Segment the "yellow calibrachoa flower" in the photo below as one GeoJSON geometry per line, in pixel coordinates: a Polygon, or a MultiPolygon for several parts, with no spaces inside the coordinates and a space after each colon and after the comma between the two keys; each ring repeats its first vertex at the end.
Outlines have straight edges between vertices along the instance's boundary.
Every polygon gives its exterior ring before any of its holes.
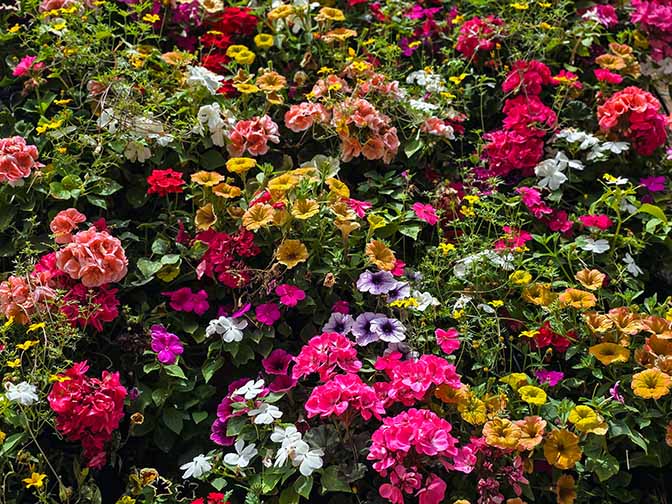
{"type": "Polygon", "coordinates": [[[350,198],[350,191],[346,184],[337,179],[333,178],[328,178],[325,182],[329,188],[331,192],[342,198],[350,198]]]}
{"type": "Polygon", "coordinates": [[[261,49],[267,49],[273,46],[274,42],[273,36],[269,34],[262,34],[255,35],[254,42],[257,47],[261,49]]]}
{"type": "Polygon", "coordinates": [[[38,473],[33,472],[31,476],[22,480],[27,489],[33,487],[37,488],[42,488],[44,484],[44,479],[46,478],[46,474],[38,473]]]}
{"type": "Polygon", "coordinates": [[[379,240],[373,240],[366,246],[365,253],[370,262],[382,270],[389,271],[393,269],[396,263],[396,258],[393,251],[383,242],[379,240]]]}
{"type": "Polygon", "coordinates": [[[3,444],[6,437],[6,433],[0,430],[0,445],[2,445],[2,442],[3,444]]]}
{"type": "Polygon", "coordinates": [[[485,438],[486,443],[491,446],[503,449],[515,449],[522,435],[520,427],[507,419],[498,417],[489,421],[483,426],[482,433],[485,438]]]}
{"type": "Polygon", "coordinates": [[[46,323],[44,322],[40,322],[38,323],[34,323],[29,326],[27,331],[28,333],[33,332],[46,327],[46,323]]]}
{"type": "Polygon", "coordinates": [[[529,8],[529,4],[526,2],[516,2],[510,4],[511,7],[517,10],[528,10],[529,8]]]}
{"type": "Polygon", "coordinates": [[[530,283],[532,279],[532,276],[528,271],[517,270],[509,275],[509,280],[515,285],[526,285],[530,283]]]}
{"type": "Polygon", "coordinates": [[[642,398],[649,399],[659,399],[669,393],[672,386],[672,377],[656,368],[650,368],[633,375],[631,386],[635,395],[642,398]]]}
{"type": "Polygon", "coordinates": [[[256,204],[248,209],[243,216],[242,221],[243,226],[248,230],[253,231],[266,226],[273,221],[274,210],[272,206],[267,204],[256,204]]]}
{"type": "Polygon", "coordinates": [[[256,57],[255,53],[246,49],[235,54],[234,59],[238,64],[251,65],[254,61],[256,57]]]}
{"type": "Polygon", "coordinates": [[[418,305],[417,299],[413,297],[408,297],[410,298],[401,299],[393,301],[389,304],[391,307],[404,308],[413,307],[417,307],[418,305]]]}
{"type": "Polygon", "coordinates": [[[236,44],[229,46],[226,51],[226,55],[230,58],[235,58],[236,55],[244,51],[249,51],[249,49],[244,45],[239,44],[236,44]]]}
{"type": "Polygon", "coordinates": [[[255,167],[257,163],[255,159],[251,158],[243,157],[236,157],[234,158],[230,158],[226,163],[226,167],[228,171],[234,173],[239,174],[243,174],[255,167]]]}
{"type": "Polygon", "coordinates": [[[523,299],[531,303],[542,306],[547,306],[551,304],[557,296],[557,295],[550,290],[550,284],[544,284],[534,283],[524,288],[522,294],[523,299]]]}
{"type": "Polygon", "coordinates": [[[456,85],[460,85],[461,83],[468,75],[467,73],[463,73],[458,76],[450,76],[448,80],[456,85]]]}
{"type": "Polygon", "coordinates": [[[595,411],[591,407],[583,405],[578,405],[571,410],[567,420],[573,424],[579,431],[584,432],[597,426],[601,423],[601,419],[595,411]]]}
{"type": "Polygon", "coordinates": [[[197,184],[202,186],[211,187],[216,185],[224,179],[224,176],[216,172],[212,171],[207,171],[201,170],[191,175],[191,181],[197,184]]]}
{"type": "Polygon", "coordinates": [[[253,94],[259,92],[260,90],[256,85],[248,83],[236,83],[238,84],[234,84],[234,86],[240,93],[245,94],[253,94]]]}
{"type": "Polygon", "coordinates": [[[160,16],[156,14],[150,14],[148,13],[143,16],[142,20],[148,23],[152,24],[157,22],[160,20],[160,16]]]}
{"type": "Polygon", "coordinates": [[[452,314],[451,315],[453,319],[457,320],[461,319],[464,315],[464,310],[453,310],[452,314]]]}
{"type": "Polygon", "coordinates": [[[545,404],[547,400],[547,396],[546,392],[542,389],[538,387],[531,385],[526,385],[519,388],[518,392],[522,400],[528,404],[541,405],[545,404]]]}
{"type": "Polygon", "coordinates": [[[539,332],[538,330],[532,329],[534,330],[529,330],[521,331],[520,336],[530,338],[536,337],[535,336],[540,333],[539,332]]]}
{"type": "Polygon", "coordinates": [[[367,217],[367,221],[372,231],[376,229],[384,227],[387,223],[384,217],[374,214],[368,214],[367,217]]]}
{"type": "Polygon", "coordinates": [[[315,19],[318,21],[344,21],[345,17],[343,13],[340,9],[336,8],[326,7],[322,7],[317,15],[315,19]]]}
{"type": "Polygon", "coordinates": [[[59,382],[59,383],[67,381],[71,379],[69,376],[56,374],[51,374],[48,379],[51,382],[59,382]]]}
{"type": "Polygon", "coordinates": [[[501,300],[494,300],[487,303],[490,304],[492,307],[497,308],[502,307],[504,304],[505,303],[501,300]]]}
{"type": "Polygon", "coordinates": [[[40,343],[39,342],[38,340],[28,340],[24,342],[16,345],[17,348],[24,351],[29,350],[31,347],[36,346],[40,343]]]}
{"type": "Polygon", "coordinates": [[[594,294],[574,288],[567,288],[564,292],[559,295],[558,299],[561,304],[565,306],[569,306],[578,309],[588,309],[594,307],[597,301],[594,294]]]}
{"type": "Polygon", "coordinates": [[[72,102],[72,99],[56,99],[58,100],[54,100],[54,104],[61,106],[63,106],[67,105],[72,102]]]}
{"type": "Polygon", "coordinates": [[[217,217],[214,210],[212,203],[209,203],[201,207],[197,210],[194,221],[198,230],[202,231],[206,231],[212,227],[217,221],[217,217]]]}
{"type": "Polygon", "coordinates": [[[443,243],[440,243],[438,247],[444,256],[448,255],[448,254],[456,248],[454,244],[442,242],[443,243]]]}
{"type": "Polygon", "coordinates": [[[8,30],[9,33],[16,33],[20,30],[20,26],[18,23],[16,24],[10,28],[8,30]]]}
{"type": "Polygon", "coordinates": [[[565,470],[570,469],[581,459],[582,451],[579,445],[579,437],[575,434],[565,429],[559,429],[553,431],[548,435],[544,444],[544,455],[548,463],[557,468],[565,470]]]}
{"type": "Polygon", "coordinates": [[[622,362],[628,362],[630,355],[630,351],[626,348],[616,343],[604,342],[590,347],[588,352],[603,364],[608,366],[613,363],[622,362]]]}
{"type": "Polygon", "coordinates": [[[318,202],[312,199],[304,199],[297,199],[292,206],[291,211],[291,215],[298,219],[302,220],[306,220],[315,215],[319,212],[319,206],[318,202]]]}
{"type": "Polygon", "coordinates": [[[575,278],[580,282],[582,286],[590,290],[596,290],[602,287],[606,275],[595,269],[589,269],[585,268],[575,274],[575,278]]]}
{"type": "Polygon", "coordinates": [[[285,18],[291,16],[294,12],[294,8],[292,5],[288,5],[284,4],[270,11],[267,16],[270,21],[274,21],[285,18]]]}
{"type": "Polygon", "coordinates": [[[305,262],[308,258],[309,255],[306,247],[300,240],[284,240],[277,250],[276,256],[279,263],[283,264],[290,270],[300,263],[305,262]]]}
{"type": "Polygon", "coordinates": [[[573,504],[577,496],[574,478],[568,474],[564,474],[557,479],[555,490],[557,498],[557,504],[573,504]]]}
{"type": "Polygon", "coordinates": [[[472,425],[481,425],[487,421],[487,411],[485,402],[471,394],[467,394],[469,395],[458,403],[458,410],[463,420],[472,425]]]}
{"type": "Polygon", "coordinates": [[[213,187],[212,190],[214,195],[228,199],[237,198],[242,194],[242,190],[238,187],[224,182],[222,182],[213,187]]]}
{"type": "Polygon", "coordinates": [[[116,504],[135,504],[137,500],[127,495],[123,496],[117,500],[116,504]]]}
{"type": "Polygon", "coordinates": [[[529,383],[529,377],[524,373],[512,373],[499,379],[499,381],[504,383],[508,385],[515,390],[516,390],[520,387],[529,383]]]}

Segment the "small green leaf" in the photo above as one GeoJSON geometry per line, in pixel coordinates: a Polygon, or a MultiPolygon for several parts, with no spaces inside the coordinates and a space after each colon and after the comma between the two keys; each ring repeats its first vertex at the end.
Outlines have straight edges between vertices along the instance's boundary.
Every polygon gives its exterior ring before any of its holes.
{"type": "Polygon", "coordinates": [[[187,378],[183,371],[178,365],[174,364],[172,365],[168,365],[163,367],[166,372],[166,374],[172,377],[178,378],[186,380],[187,378]]]}
{"type": "Polygon", "coordinates": [[[638,213],[645,213],[650,215],[658,219],[667,225],[667,218],[665,214],[661,208],[655,205],[650,204],[648,203],[643,204],[637,209],[638,213]]]}
{"type": "Polygon", "coordinates": [[[176,434],[180,434],[183,428],[183,422],[182,413],[178,410],[172,407],[164,409],[162,417],[164,424],[172,431],[176,434]]]}

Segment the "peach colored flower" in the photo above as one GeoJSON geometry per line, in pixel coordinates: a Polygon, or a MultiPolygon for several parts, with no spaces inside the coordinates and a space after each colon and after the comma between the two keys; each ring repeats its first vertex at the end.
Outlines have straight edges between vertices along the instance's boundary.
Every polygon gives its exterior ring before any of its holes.
{"type": "Polygon", "coordinates": [[[518,450],[532,450],[542,442],[547,422],[538,416],[528,416],[521,420],[517,420],[515,423],[521,430],[521,436],[518,442],[518,450]]]}
{"type": "Polygon", "coordinates": [[[43,166],[41,163],[37,162],[38,154],[36,146],[32,145],[27,145],[25,139],[19,135],[13,137],[0,139],[0,183],[7,182],[12,186],[20,184],[22,179],[28,177],[33,169],[39,168],[43,166]]]}
{"type": "Polygon", "coordinates": [[[247,150],[252,156],[265,155],[269,150],[268,142],[279,143],[280,140],[278,135],[279,131],[278,126],[267,114],[262,117],[253,117],[252,119],[239,121],[229,133],[229,142],[227,145],[227,149],[230,155],[234,157],[240,157],[247,150]]]}
{"type": "Polygon", "coordinates": [[[322,104],[306,102],[293,105],[285,114],[284,118],[286,127],[295,132],[305,131],[315,124],[324,123],[329,121],[330,115],[328,111],[322,104]]]}
{"type": "Polygon", "coordinates": [[[98,232],[94,226],[88,230],[82,231],[73,236],[72,242],[56,253],[56,263],[58,268],[68,274],[71,278],[80,280],[85,287],[97,287],[108,283],[117,282],[124,278],[127,272],[128,261],[120,241],[105,231],[98,232]]]}
{"type": "Polygon", "coordinates": [[[55,242],[59,244],[65,244],[72,241],[72,231],[78,228],[78,224],[86,221],[86,216],[73,208],[69,208],[58,213],[52,220],[50,224],[50,228],[55,237],[55,242]]]}

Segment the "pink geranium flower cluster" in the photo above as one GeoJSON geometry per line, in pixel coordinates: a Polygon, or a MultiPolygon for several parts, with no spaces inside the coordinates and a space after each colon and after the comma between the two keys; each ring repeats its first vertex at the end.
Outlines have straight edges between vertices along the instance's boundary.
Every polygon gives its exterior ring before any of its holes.
{"type": "Polygon", "coordinates": [[[210,230],[197,234],[195,239],[206,244],[208,248],[197,267],[196,273],[199,279],[205,275],[213,278],[225,285],[232,288],[238,288],[247,284],[250,279],[247,265],[243,262],[242,258],[253,257],[259,254],[261,250],[254,243],[255,234],[241,227],[237,232],[231,234],[210,230]]]}
{"type": "Polygon", "coordinates": [[[497,28],[503,25],[503,20],[493,16],[482,18],[476,16],[462,23],[460,28],[456,46],[457,51],[463,54],[466,58],[471,59],[478,60],[479,53],[486,53],[493,50],[496,46],[497,36],[497,28]]]}
{"type": "Polygon", "coordinates": [[[64,248],[56,252],[56,264],[58,268],[68,274],[71,278],[80,280],[85,287],[97,287],[109,283],[118,282],[124,278],[127,272],[128,261],[121,243],[117,238],[113,237],[106,231],[98,231],[94,226],[85,231],[82,231],[73,236],[71,242],[64,248]]]}
{"type": "Polygon", "coordinates": [[[52,220],[50,224],[50,229],[54,235],[55,242],[58,244],[63,244],[70,243],[73,239],[72,232],[77,229],[78,225],[86,221],[86,216],[78,211],[74,208],[69,208],[59,212],[52,220]]]}
{"type": "Polygon", "coordinates": [[[346,412],[360,414],[364,420],[369,420],[373,415],[379,420],[386,413],[382,403],[378,398],[373,388],[365,384],[358,375],[350,373],[343,375],[335,375],[325,383],[314,388],[305,404],[309,419],[315,416],[326,417],[334,415],[347,418],[346,412]]]}
{"type": "Polygon", "coordinates": [[[667,136],[666,127],[666,117],[660,112],[661,104],[652,94],[635,86],[630,86],[617,92],[600,105],[597,112],[599,124],[602,131],[618,138],[622,138],[633,143],[633,147],[637,154],[647,156],[652,155],[655,150],[665,144],[667,136]]]}
{"type": "Polygon", "coordinates": [[[462,386],[454,365],[449,363],[443,358],[431,354],[423,355],[418,359],[411,359],[403,360],[400,352],[393,352],[387,356],[378,358],[375,364],[375,369],[384,372],[390,380],[389,382],[377,382],[374,386],[379,396],[383,400],[386,407],[398,402],[406,406],[411,406],[417,402],[423,400],[429,390],[443,384],[458,390],[462,386]]]}
{"type": "Polygon", "coordinates": [[[319,103],[304,102],[297,104],[293,104],[285,114],[284,118],[286,127],[296,133],[307,130],[315,124],[325,124],[329,122],[331,115],[328,109],[323,105],[319,103]]]}
{"type": "Polygon", "coordinates": [[[18,136],[0,139],[0,183],[7,182],[12,186],[20,184],[23,179],[31,175],[32,170],[42,167],[43,165],[37,161],[38,157],[38,151],[35,145],[28,145],[23,137],[18,136]]]}
{"type": "Polygon", "coordinates": [[[654,60],[659,61],[664,58],[672,57],[672,3],[668,0],[631,0],[630,7],[634,9],[631,14],[631,21],[639,25],[639,29],[643,31],[646,35],[651,48],[651,55],[654,60]]]}
{"type": "Polygon", "coordinates": [[[123,407],[127,391],[120,381],[118,372],[103,371],[101,379],[87,377],[88,366],[86,362],[75,363],[75,364],[62,375],[65,380],[56,382],[48,396],[50,407],[56,414],[56,428],[68,441],[79,441],[83,449],[83,455],[87,462],[87,467],[100,468],[106,463],[105,444],[109,441],[124,415],[123,407]]]}
{"type": "Polygon", "coordinates": [[[278,143],[280,142],[278,125],[266,114],[262,117],[254,117],[248,120],[242,120],[237,122],[228,135],[227,151],[232,156],[242,156],[246,151],[253,156],[265,155],[270,149],[268,142],[278,143]]]}
{"type": "Polygon", "coordinates": [[[12,318],[16,323],[24,325],[29,323],[32,315],[39,310],[48,310],[48,302],[57,295],[48,285],[41,276],[31,275],[27,277],[19,276],[11,276],[0,284],[0,312],[8,319],[12,318]]]}
{"type": "Polygon", "coordinates": [[[542,102],[539,96],[544,86],[552,84],[551,70],[544,64],[536,60],[515,62],[502,85],[504,92],[518,94],[513,98],[506,99],[503,111],[506,116],[503,122],[503,128],[483,135],[487,143],[483,149],[483,155],[488,164],[488,170],[476,172],[481,177],[499,176],[503,178],[515,170],[520,170],[523,176],[532,176],[533,169],[543,157],[544,144],[543,137],[556,126],[557,115],[542,102]]]}
{"type": "Polygon", "coordinates": [[[312,373],[318,373],[321,380],[327,382],[335,372],[337,368],[348,373],[356,373],[362,368],[362,363],[357,358],[357,352],[352,341],[343,335],[333,332],[319,335],[312,338],[307,344],[303,346],[298,356],[294,358],[295,365],[292,372],[293,379],[298,379],[312,373]]]}
{"type": "Polygon", "coordinates": [[[571,230],[573,226],[573,222],[569,220],[568,214],[563,210],[555,210],[547,205],[543,200],[540,191],[534,188],[522,186],[515,190],[521,197],[523,203],[535,218],[547,225],[551,231],[558,231],[567,234],[571,234],[571,230]]]}
{"type": "Polygon", "coordinates": [[[451,459],[458,454],[457,441],[451,434],[452,425],[429,410],[412,408],[393,417],[384,418],[382,425],[373,433],[368,459],[374,461],[373,468],[383,477],[389,476],[391,482],[380,485],[379,494],[394,504],[404,504],[404,494],[416,494],[421,504],[438,504],[444,500],[446,485],[436,474],[430,473],[422,486],[423,477],[419,470],[426,457],[431,457],[432,464],[438,462],[449,468],[451,459]]]}

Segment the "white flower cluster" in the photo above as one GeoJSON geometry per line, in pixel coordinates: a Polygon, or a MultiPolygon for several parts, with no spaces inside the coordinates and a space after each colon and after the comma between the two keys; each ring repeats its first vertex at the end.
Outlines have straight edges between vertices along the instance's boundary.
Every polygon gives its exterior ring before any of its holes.
{"type": "Polygon", "coordinates": [[[584,170],[584,166],[579,160],[570,160],[563,151],[558,151],[554,158],[548,159],[541,162],[535,167],[535,174],[542,179],[538,180],[538,185],[543,188],[546,187],[553,191],[559,189],[562,184],[569,178],[565,175],[564,171],[569,168],[579,171],[584,170]]]}
{"type": "Polygon", "coordinates": [[[424,88],[427,92],[438,93],[446,90],[440,74],[431,73],[424,70],[418,70],[409,74],[406,79],[406,84],[415,84],[424,88]]]}
{"type": "Polygon", "coordinates": [[[211,337],[217,335],[221,336],[224,342],[229,343],[242,341],[243,337],[243,331],[248,325],[247,319],[234,319],[230,317],[221,316],[218,318],[210,321],[206,329],[206,336],[211,337]]]}
{"type": "Polygon", "coordinates": [[[302,439],[302,435],[293,424],[284,428],[276,426],[274,431],[271,435],[271,440],[281,445],[276,454],[275,466],[280,467],[286,464],[289,459],[294,467],[298,467],[301,474],[307,477],[311,475],[315,470],[319,469],[323,466],[323,462],[322,458],[324,454],[323,450],[319,449],[311,449],[309,445],[302,439]]]}
{"type": "Polygon", "coordinates": [[[213,144],[221,147],[225,145],[225,138],[224,134],[227,129],[235,125],[236,121],[235,116],[227,109],[222,109],[219,103],[215,103],[209,105],[205,105],[200,108],[197,116],[199,123],[194,130],[198,134],[204,136],[206,133],[204,126],[207,125],[207,131],[210,135],[213,144]]]}
{"type": "Polygon", "coordinates": [[[599,138],[589,133],[571,128],[566,128],[556,134],[556,139],[562,139],[571,144],[578,144],[579,150],[585,151],[589,151],[586,157],[586,161],[598,161],[603,160],[608,157],[608,154],[618,155],[621,154],[629,149],[629,143],[625,142],[601,142],[599,138]]]}

